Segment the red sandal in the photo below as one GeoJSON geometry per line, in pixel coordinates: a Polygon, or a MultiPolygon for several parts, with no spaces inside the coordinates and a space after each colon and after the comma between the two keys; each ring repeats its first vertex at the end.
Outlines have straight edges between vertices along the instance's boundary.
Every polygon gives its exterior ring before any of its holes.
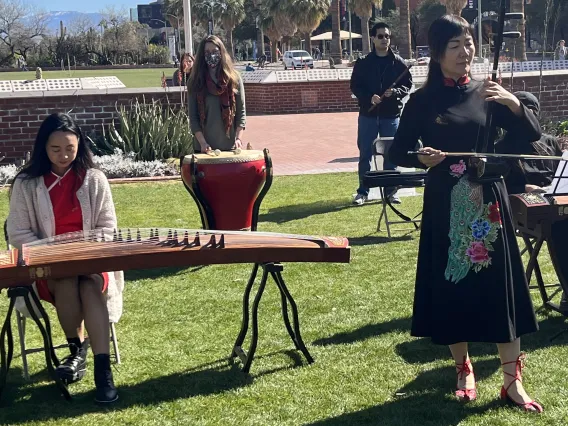
{"type": "MultiPolygon", "coordinates": [[[[458,388],[455,392],[456,397],[461,401],[467,402],[475,400],[477,396],[476,390],[475,386],[473,389],[468,389],[464,387],[462,388],[458,388]]],[[[468,358],[467,361],[464,355],[462,364],[456,364],[458,380],[463,380],[465,376],[473,373],[471,362],[468,358]]]]}
{"type": "Polygon", "coordinates": [[[514,378],[505,389],[504,384],[501,388],[500,395],[501,399],[513,405],[517,406],[521,408],[526,412],[543,413],[543,408],[540,404],[533,400],[525,403],[519,403],[515,401],[509,396],[508,391],[512,384],[517,380],[522,383],[522,377],[521,373],[524,366],[524,361],[526,357],[525,353],[521,353],[515,361],[506,362],[501,365],[516,363],[515,371],[515,375],[505,372],[504,373],[509,376],[514,378]]]}

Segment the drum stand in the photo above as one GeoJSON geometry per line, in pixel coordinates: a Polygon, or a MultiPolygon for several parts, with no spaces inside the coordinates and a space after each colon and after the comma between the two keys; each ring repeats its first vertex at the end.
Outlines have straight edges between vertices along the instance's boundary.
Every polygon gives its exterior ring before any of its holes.
{"type": "Polygon", "coordinates": [[[239,357],[243,363],[242,371],[248,373],[250,369],[256,349],[258,340],[258,307],[268,279],[269,273],[275,282],[280,292],[281,300],[282,313],[285,326],[297,350],[301,351],[307,360],[309,364],[314,362],[303,341],[300,332],[298,311],[297,306],[282,277],[283,265],[278,263],[265,263],[261,264],[255,264],[244,293],[243,302],[243,316],[241,329],[237,338],[230,358],[239,357]],[[242,348],[243,343],[248,332],[249,326],[249,307],[250,295],[255,282],[259,267],[262,267],[263,271],[262,277],[252,306],[252,330],[251,341],[248,353],[242,348]],[[291,325],[288,313],[288,304],[289,302],[293,318],[293,326],[291,325]]]}
{"type": "Polygon", "coordinates": [[[54,368],[59,365],[59,361],[56,355],[51,338],[51,328],[48,316],[31,286],[10,287],[7,291],[10,301],[5,321],[0,334],[0,397],[5,388],[9,369],[13,356],[13,347],[14,345],[11,324],[11,319],[17,297],[23,297],[26,306],[32,318],[37,325],[43,338],[47,370],[66,400],[71,400],[71,397],[66,386],[57,375],[54,368]],[[38,310],[45,323],[44,327],[31,303],[30,296],[38,310]],[[6,351],[6,337],[7,339],[7,354],[6,351]]]}

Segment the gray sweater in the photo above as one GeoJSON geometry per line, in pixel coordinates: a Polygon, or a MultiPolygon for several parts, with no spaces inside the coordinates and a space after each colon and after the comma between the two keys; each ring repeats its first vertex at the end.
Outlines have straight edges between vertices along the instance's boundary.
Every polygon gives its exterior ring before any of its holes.
{"type": "MultiPolygon", "coordinates": [[[[236,131],[237,127],[245,128],[246,120],[245,94],[242,79],[239,78],[239,88],[236,94],[236,112],[233,126],[230,131],[230,137],[226,136],[221,111],[221,106],[219,97],[208,93],[205,101],[206,115],[204,126],[201,126],[198,108],[197,97],[195,93],[191,93],[188,98],[189,104],[190,125],[193,135],[199,131],[203,132],[206,142],[213,149],[218,149],[222,151],[226,151],[231,150],[235,142],[236,131]]],[[[196,141],[195,149],[200,149],[199,143],[196,141]]]]}
{"type": "MultiPolygon", "coordinates": [[[[7,228],[9,243],[20,250],[24,244],[55,236],[55,219],[49,193],[44,183],[43,177],[27,179],[18,178],[14,181],[10,203],[10,211],[7,221],[7,228]]],[[[82,185],[76,193],[82,210],[83,226],[84,231],[104,228],[113,229],[117,227],[117,221],[109,183],[105,176],[99,169],[88,169],[82,185]]],[[[122,313],[122,293],[124,286],[124,277],[122,271],[109,273],[109,284],[106,296],[110,321],[117,323],[122,313]]],[[[17,309],[26,314],[25,309],[17,309]]]]}

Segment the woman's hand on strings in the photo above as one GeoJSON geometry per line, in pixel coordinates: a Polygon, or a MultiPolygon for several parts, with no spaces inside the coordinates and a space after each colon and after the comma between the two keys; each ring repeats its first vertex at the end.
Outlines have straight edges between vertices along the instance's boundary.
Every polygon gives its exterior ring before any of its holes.
{"type": "Polygon", "coordinates": [[[493,101],[506,106],[510,108],[514,113],[519,114],[521,109],[521,104],[517,97],[505,89],[499,84],[497,82],[493,82],[490,78],[487,78],[484,83],[481,90],[481,96],[487,101],[493,101]]]}
{"type": "Polygon", "coordinates": [[[420,162],[429,168],[437,165],[442,162],[445,158],[445,152],[429,147],[419,149],[418,159],[420,162]]]}

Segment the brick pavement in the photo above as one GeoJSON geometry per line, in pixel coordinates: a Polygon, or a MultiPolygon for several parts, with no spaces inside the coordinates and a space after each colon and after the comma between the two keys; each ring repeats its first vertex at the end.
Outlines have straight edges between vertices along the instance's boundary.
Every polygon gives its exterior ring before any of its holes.
{"type": "Polygon", "coordinates": [[[251,143],[254,149],[268,148],[273,162],[273,171],[275,175],[313,174],[337,172],[353,172],[357,170],[358,150],[356,145],[357,129],[357,112],[343,112],[341,113],[323,113],[261,116],[247,116],[247,128],[242,139],[247,143],[251,143]]]}

